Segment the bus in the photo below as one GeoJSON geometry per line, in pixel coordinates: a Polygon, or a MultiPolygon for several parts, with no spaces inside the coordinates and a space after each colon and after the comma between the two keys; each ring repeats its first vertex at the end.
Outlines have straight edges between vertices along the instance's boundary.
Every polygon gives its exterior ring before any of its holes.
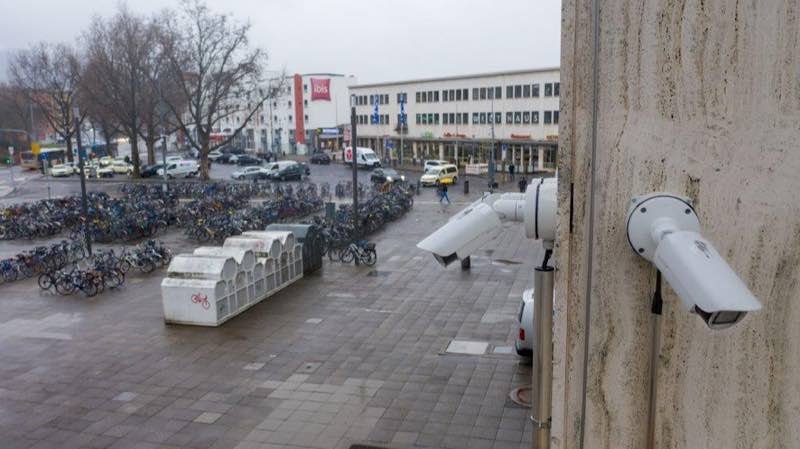
{"type": "Polygon", "coordinates": [[[41,161],[47,158],[49,166],[62,163],[66,161],[66,155],[67,149],[64,147],[57,147],[53,148],[41,148],[36,155],[33,151],[26,151],[19,154],[19,164],[21,168],[32,170],[42,170],[43,165],[41,161]]]}

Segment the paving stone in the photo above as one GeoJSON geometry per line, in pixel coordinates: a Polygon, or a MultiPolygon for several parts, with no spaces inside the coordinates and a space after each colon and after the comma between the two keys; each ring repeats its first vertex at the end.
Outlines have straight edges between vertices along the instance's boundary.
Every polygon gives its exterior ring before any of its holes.
{"type": "Polygon", "coordinates": [[[195,422],[205,424],[212,424],[218,420],[223,414],[212,412],[204,412],[192,421],[195,422]]]}

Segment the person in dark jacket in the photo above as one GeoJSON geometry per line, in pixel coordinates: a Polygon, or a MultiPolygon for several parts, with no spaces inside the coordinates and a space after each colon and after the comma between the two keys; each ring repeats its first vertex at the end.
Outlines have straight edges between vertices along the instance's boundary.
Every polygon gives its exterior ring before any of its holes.
{"type": "Polygon", "coordinates": [[[509,165],[508,170],[510,177],[510,179],[513,183],[514,179],[515,169],[515,166],[513,162],[509,165]]]}
{"type": "Polygon", "coordinates": [[[522,176],[524,177],[518,182],[518,185],[520,193],[524,193],[526,190],[528,182],[527,181],[526,177],[522,176]]]}

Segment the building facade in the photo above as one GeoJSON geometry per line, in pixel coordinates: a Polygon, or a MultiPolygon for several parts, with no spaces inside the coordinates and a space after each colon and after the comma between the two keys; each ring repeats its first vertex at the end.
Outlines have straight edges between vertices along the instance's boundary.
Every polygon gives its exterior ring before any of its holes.
{"type": "MultiPolygon", "coordinates": [[[[348,86],[355,83],[355,77],[329,73],[306,73],[271,80],[269,87],[277,89],[275,96],[269,101],[265,102],[234,142],[238,146],[254,152],[264,152],[269,151],[285,154],[306,154],[312,152],[317,148],[341,148],[342,124],[349,122],[349,107],[348,86]]],[[[245,117],[243,112],[226,119],[220,126],[220,132],[224,134],[236,129],[245,117]]]]}
{"type": "Polygon", "coordinates": [[[356,105],[358,145],[371,147],[383,157],[403,160],[444,159],[462,165],[488,162],[493,147],[499,170],[513,161],[520,172],[554,170],[558,135],[560,80],[558,68],[537,69],[358,85],[350,86],[350,92],[356,105]],[[402,101],[406,116],[406,124],[400,127],[400,105],[402,101]]]}

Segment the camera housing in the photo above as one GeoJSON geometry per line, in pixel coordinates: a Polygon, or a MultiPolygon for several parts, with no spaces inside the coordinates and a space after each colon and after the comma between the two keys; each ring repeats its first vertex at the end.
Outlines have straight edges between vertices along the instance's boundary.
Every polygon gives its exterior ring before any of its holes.
{"type": "Polygon", "coordinates": [[[492,238],[501,230],[503,222],[524,222],[526,238],[541,239],[546,249],[552,249],[555,237],[557,194],[556,178],[533,178],[525,193],[485,194],[479,199],[452,217],[447,223],[417,244],[418,248],[431,252],[439,263],[446,267],[457,260],[464,260],[492,238]]]}
{"type": "Polygon", "coordinates": [[[710,242],[700,234],[700,222],[689,199],[668,193],[659,192],[633,198],[627,214],[627,229],[628,241],[635,252],[655,265],[681,300],[684,309],[696,314],[712,329],[724,329],[741,321],[748,312],[760,310],[762,306],[741,279],[726,262],[710,242]]]}

